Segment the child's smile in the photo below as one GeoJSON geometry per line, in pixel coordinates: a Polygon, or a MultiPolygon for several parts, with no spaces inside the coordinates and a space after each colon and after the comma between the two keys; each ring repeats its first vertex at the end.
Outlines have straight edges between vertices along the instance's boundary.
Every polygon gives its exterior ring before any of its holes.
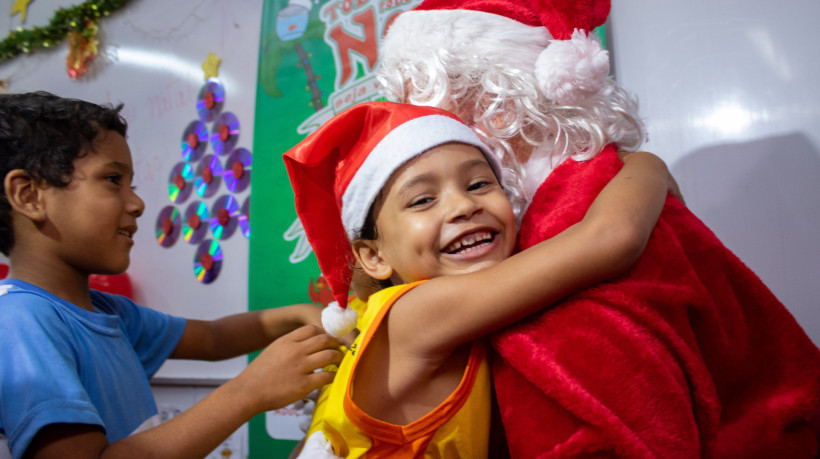
{"type": "Polygon", "coordinates": [[[118,230],[118,235],[126,239],[130,245],[134,245],[133,236],[137,229],[136,223],[135,225],[128,225],[128,227],[118,230]]]}
{"type": "Polygon", "coordinates": [[[494,240],[495,234],[489,231],[476,231],[460,237],[452,243],[446,246],[443,251],[448,254],[453,255],[466,255],[475,256],[484,251],[494,240]]]}
{"type": "Polygon", "coordinates": [[[515,221],[511,207],[489,164],[481,151],[474,147],[453,143],[436,147],[413,159],[398,169],[385,186],[386,193],[377,208],[376,224],[379,236],[377,243],[381,254],[396,276],[403,282],[432,278],[440,275],[465,273],[480,270],[496,264],[511,255],[515,242],[515,221]]]}

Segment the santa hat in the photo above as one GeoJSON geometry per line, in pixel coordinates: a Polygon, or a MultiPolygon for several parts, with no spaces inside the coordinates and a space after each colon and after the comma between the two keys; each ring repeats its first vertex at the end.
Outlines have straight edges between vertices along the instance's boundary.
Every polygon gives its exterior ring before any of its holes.
{"type": "Polygon", "coordinates": [[[512,55],[532,54],[525,59],[534,62],[533,70],[541,90],[546,97],[560,104],[575,104],[596,93],[602,88],[609,73],[609,57],[597,40],[588,33],[605,22],[610,10],[610,0],[425,0],[413,10],[400,14],[389,28],[382,46],[382,57],[395,63],[418,60],[442,50],[458,56],[485,56],[488,49],[502,47],[512,55]]]}
{"type": "Polygon", "coordinates": [[[351,281],[353,256],[350,243],[361,229],[374,201],[394,171],[406,162],[432,148],[446,143],[457,142],[479,147],[498,176],[500,168],[491,153],[474,132],[451,113],[441,109],[386,102],[369,102],[354,106],[335,116],[284,155],[285,164],[294,190],[296,211],[316,256],[321,272],[331,288],[335,301],[324,310],[322,316],[323,326],[331,335],[340,336],[350,332],[356,325],[357,315],[347,304],[351,281]]]}

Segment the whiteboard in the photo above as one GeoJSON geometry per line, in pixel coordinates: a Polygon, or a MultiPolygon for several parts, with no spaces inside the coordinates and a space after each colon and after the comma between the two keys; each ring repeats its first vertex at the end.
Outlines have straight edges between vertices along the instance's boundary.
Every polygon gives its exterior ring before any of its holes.
{"type": "MultiPolygon", "coordinates": [[[[232,112],[241,123],[237,146],[252,150],[253,126],[261,5],[260,1],[220,2],[216,0],[184,1],[138,0],[99,22],[100,53],[90,73],[80,80],[71,80],[66,76],[65,61],[67,46],[65,42],[52,49],[21,56],[0,65],[0,79],[6,80],[10,92],[42,90],[99,103],[125,103],[123,113],[129,124],[128,139],[135,165],[137,192],[146,202],[128,272],[134,286],[136,301],[161,311],[190,318],[211,319],[247,310],[248,240],[238,231],[228,239],[218,240],[224,257],[218,277],[210,284],[200,283],[194,275],[193,266],[197,248],[180,237],[171,247],[162,247],[158,242],[156,226],[160,211],[166,206],[175,204],[169,199],[168,184],[173,166],[181,161],[181,139],[187,124],[197,119],[196,102],[205,77],[201,66],[210,51],[220,57],[219,78],[225,89],[223,112],[232,112]]],[[[246,366],[246,357],[221,362],[169,361],[156,376],[161,378],[222,380],[233,377],[246,366]]],[[[0,0],[0,29],[4,37],[15,27],[45,26],[58,7],[68,7],[79,2],[64,0],[39,0],[29,3],[25,25],[20,23],[20,15],[8,16],[14,0],[0,0]]],[[[224,182],[215,196],[206,199],[195,196],[176,206],[181,213],[195,197],[210,206],[226,191],[224,182]]],[[[249,188],[235,196],[240,203],[250,194],[249,188]]],[[[214,154],[210,145],[204,154],[214,154]]]]}
{"type": "Polygon", "coordinates": [[[619,83],[638,96],[651,140],[643,148],[664,157],[680,185],[688,205],[764,282],[787,307],[815,342],[820,344],[820,244],[816,235],[820,226],[820,75],[820,62],[816,47],[816,29],[820,19],[820,2],[809,0],[774,2],[762,0],[693,0],[685,2],[668,1],[614,0],[609,27],[616,77],[619,83]]]}

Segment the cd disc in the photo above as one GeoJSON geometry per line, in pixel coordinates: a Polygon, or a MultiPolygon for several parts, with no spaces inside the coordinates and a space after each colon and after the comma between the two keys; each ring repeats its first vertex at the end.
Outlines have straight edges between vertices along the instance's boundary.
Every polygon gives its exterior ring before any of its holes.
{"type": "Polygon", "coordinates": [[[173,167],[169,176],[168,185],[169,198],[172,202],[181,203],[185,201],[190,195],[193,189],[193,182],[194,174],[193,167],[188,162],[180,162],[173,167]]]}
{"type": "Polygon", "coordinates": [[[188,206],[184,214],[182,222],[182,233],[185,240],[190,243],[195,244],[203,240],[209,228],[209,220],[210,216],[206,203],[199,201],[193,201],[188,206]]]}
{"type": "Polygon", "coordinates": [[[246,148],[237,148],[227,158],[224,169],[225,170],[224,177],[226,185],[229,191],[236,193],[240,193],[246,189],[250,183],[251,175],[252,155],[246,148]]]}
{"type": "Polygon", "coordinates": [[[196,107],[200,120],[207,123],[213,121],[216,116],[221,112],[225,99],[225,92],[223,86],[217,81],[213,80],[209,80],[200,90],[197,100],[196,107]]]}
{"type": "Polygon", "coordinates": [[[214,151],[218,155],[224,155],[230,153],[234,148],[238,140],[240,132],[239,120],[233,113],[229,112],[223,113],[215,120],[211,130],[210,139],[211,145],[214,151]]]}
{"type": "Polygon", "coordinates": [[[214,203],[211,210],[210,229],[215,238],[221,240],[228,239],[234,232],[238,224],[237,218],[240,210],[239,205],[235,198],[229,195],[219,196],[214,203]]]}
{"type": "Polygon", "coordinates": [[[198,165],[194,181],[194,187],[197,194],[201,197],[209,197],[214,195],[218,189],[220,185],[224,171],[221,163],[217,157],[213,155],[206,155],[198,165]]]}
{"type": "Polygon", "coordinates": [[[204,240],[198,247],[194,256],[193,263],[193,268],[195,276],[199,282],[206,284],[213,282],[219,275],[221,268],[223,256],[221,248],[217,241],[209,240],[204,240]]]}
{"type": "Polygon", "coordinates": [[[181,217],[179,211],[173,206],[166,206],[160,211],[156,222],[155,233],[158,243],[164,247],[170,247],[176,242],[180,235],[181,221],[181,217]]]}
{"type": "Polygon", "coordinates": [[[181,152],[183,160],[193,162],[199,160],[202,156],[208,143],[208,131],[206,125],[200,121],[195,120],[190,123],[183,132],[181,143],[181,152]]]}
{"type": "Polygon", "coordinates": [[[240,213],[237,219],[240,228],[242,233],[246,238],[250,238],[251,227],[250,224],[250,217],[249,213],[250,209],[250,196],[247,196],[241,208],[240,213]]]}

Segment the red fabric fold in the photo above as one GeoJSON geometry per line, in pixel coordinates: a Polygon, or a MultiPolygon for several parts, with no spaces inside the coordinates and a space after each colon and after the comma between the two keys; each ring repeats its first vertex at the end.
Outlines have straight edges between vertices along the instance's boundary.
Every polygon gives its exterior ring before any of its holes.
{"type": "MultiPolygon", "coordinates": [[[[785,308],[754,273],[733,254],[679,200],[670,196],[642,257],[626,275],[581,291],[536,315],[493,336],[493,372],[498,401],[512,457],[519,458],[613,455],[625,457],[815,457],[818,438],[806,419],[817,410],[820,393],[820,352],[785,308]]],[[[580,221],[599,192],[623,165],[611,145],[590,162],[567,161],[554,170],[538,191],[524,217],[519,239],[522,250],[546,239],[580,221]]]]}

